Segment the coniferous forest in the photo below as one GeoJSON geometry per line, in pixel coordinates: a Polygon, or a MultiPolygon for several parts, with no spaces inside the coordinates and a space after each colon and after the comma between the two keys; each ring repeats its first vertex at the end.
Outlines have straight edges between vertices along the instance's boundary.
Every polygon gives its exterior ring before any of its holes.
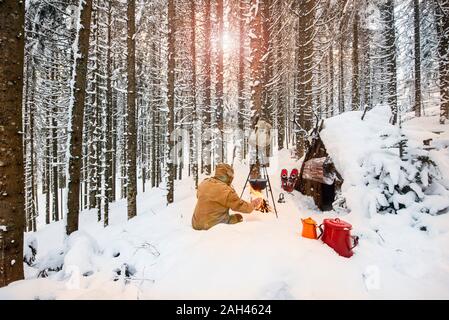
{"type": "MultiPolygon", "coordinates": [[[[402,248],[407,258],[391,256],[391,261],[438,261],[447,262],[449,196],[449,0],[93,0],[0,0],[0,288],[0,297],[25,298],[28,288],[14,290],[17,279],[63,281],[74,275],[72,265],[80,272],[81,282],[105,273],[112,284],[132,282],[113,294],[136,298],[130,288],[143,278],[139,293],[145,298],[216,298],[224,297],[200,284],[201,295],[181,290],[178,297],[158,273],[173,267],[163,256],[192,248],[197,236],[190,225],[198,188],[204,179],[214,175],[216,164],[227,163],[235,170],[233,186],[240,197],[248,171],[254,172],[254,158],[259,179],[266,170],[273,196],[261,192],[271,212],[246,215],[243,224],[231,228],[260,227],[255,234],[278,228],[278,234],[300,232],[301,218],[322,211],[350,222],[359,241],[354,254],[362,260],[368,254],[390,257],[381,250],[402,248]],[[392,236],[395,225],[404,226],[404,242],[426,236],[422,248],[438,243],[442,251],[420,255],[392,236]],[[261,121],[270,126],[268,148],[253,143],[255,127],[261,130],[261,121]],[[300,170],[290,190],[283,185],[282,168],[300,170]],[[327,194],[323,185],[332,185],[330,210],[324,210],[327,194]],[[260,151],[270,164],[260,163],[260,151]],[[281,192],[288,203],[277,202],[281,192]],[[118,263],[104,257],[117,255],[118,263]]],[[[387,280],[433,273],[432,291],[398,291],[396,296],[449,297],[447,286],[449,275],[439,264],[409,268],[394,271],[382,271],[387,280]]],[[[301,298],[314,296],[294,289],[294,283],[280,278],[268,297],[253,278],[254,292],[244,291],[237,298],[301,298]]],[[[219,227],[203,234],[214,244],[214,231],[224,235],[232,230],[219,227]]],[[[373,298],[354,289],[348,297],[373,298]]],[[[32,293],[43,298],[62,297],[55,293],[32,293]]],[[[276,261],[276,242],[271,242],[274,252],[265,256],[276,261]]],[[[87,294],[90,281],[82,295],[69,298],[97,298],[87,294]]],[[[318,290],[316,297],[339,298],[318,290]]],[[[377,297],[390,298],[391,287],[377,297]]],[[[231,256],[223,263],[238,266],[231,256]]],[[[301,251],[301,243],[288,252],[301,251]]]]}

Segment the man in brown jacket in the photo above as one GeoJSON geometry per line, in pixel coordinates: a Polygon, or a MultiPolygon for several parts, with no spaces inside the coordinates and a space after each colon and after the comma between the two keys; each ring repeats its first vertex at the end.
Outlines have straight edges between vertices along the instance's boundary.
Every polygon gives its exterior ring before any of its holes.
{"type": "Polygon", "coordinates": [[[241,199],[231,185],[234,175],[232,167],[226,164],[217,164],[214,177],[206,179],[198,186],[197,195],[197,204],[192,219],[192,225],[195,230],[207,230],[219,223],[233,224],[241,222],[243,219],[240,214],[229,215],[229,210],[245,213],[250,213],[261,204],[262,199],[255,199],[250,203],[241,199]]]}

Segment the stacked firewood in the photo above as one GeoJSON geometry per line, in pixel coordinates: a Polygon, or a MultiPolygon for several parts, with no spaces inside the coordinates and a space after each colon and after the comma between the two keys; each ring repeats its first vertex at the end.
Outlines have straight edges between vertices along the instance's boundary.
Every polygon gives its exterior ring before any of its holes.
{"type": "Polygon", "coordinates": [[[261,199],[263,200],[261,205],[255,210],[257,210],[263,213],[267,213],[272,212],[272,209],[269,204],[267,200],[265,199],[261,199]]]}
{"type": "Polygon", "coordinates": [[[308,161],[304,164],[303,179],[319,182],[325,184],[332,185],[334,181],[335,177],[332,168],[333,168],[332,164],[326,156],[321,158],[315,158],[308,161]]]}

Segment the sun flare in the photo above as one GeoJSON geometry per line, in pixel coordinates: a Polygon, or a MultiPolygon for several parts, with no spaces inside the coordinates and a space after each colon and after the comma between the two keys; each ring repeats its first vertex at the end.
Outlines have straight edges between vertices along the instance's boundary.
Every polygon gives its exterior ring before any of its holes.
{"type": "Polygon", "coordinates": [[[229,32],[225,32],[223,33],[222,42],[223,50],[225,51],[229,51],[233,50],[236,46],[236,40],[234,36],[229,32]]]}

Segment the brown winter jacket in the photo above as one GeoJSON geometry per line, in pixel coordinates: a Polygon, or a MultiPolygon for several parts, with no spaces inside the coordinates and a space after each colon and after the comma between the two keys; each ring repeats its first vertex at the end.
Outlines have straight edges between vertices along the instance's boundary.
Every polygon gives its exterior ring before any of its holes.
{"type": "Polygon", "coordinates": [[[246,213],[251,213],[254,209],[253,205],[239,198],[239,197],[235,191],[231,186],[217,178],[217,172],[215,177],[206,179],[199,185],[197,193],[197,204],[192,219],[192,225],[195,230],[207,230],[219,223],[225,223],[232,224],[240,221],[237,215],[229,215],[229,209],[239,212],[246,213]]]}

